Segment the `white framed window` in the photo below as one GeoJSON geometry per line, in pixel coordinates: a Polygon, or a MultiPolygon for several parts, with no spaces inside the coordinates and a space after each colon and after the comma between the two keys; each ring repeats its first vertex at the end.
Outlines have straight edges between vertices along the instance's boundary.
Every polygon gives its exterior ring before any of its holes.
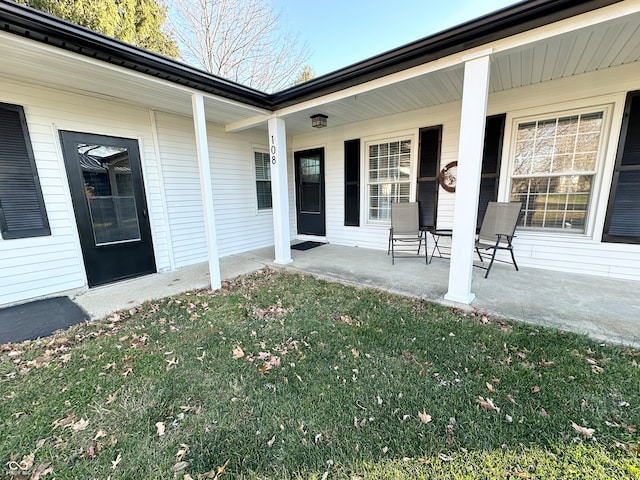
{"type": "Polygon", "coordinates": [[[510,201],[522,201],[523,213],[519,225],[523,228],[584,233],[594,190],[599,161],[604,147],[602,141],[605,116],[605,109],[594,108],[563,115],[550,115],[540,118],[519,120],[516,127],[515,148],[511,178],[510,201]]]}
{"type": "Polygon", "coordinates": [[[367,142],[366,147],[366,154],[365,163],[367,188],[366,189],[366,201],[368,212],[367,217],[370,222],[383,221],[387,223],[390,219],[390,210],[391,202],[409,202],[412,194],[411,169],[411,153],[412,141],[410,137],[390,140],[367,142]]]}
{"type": "Polygon", "coordinates": [[[257,204],[258,211],[272,209],[271,181],[270,158],[268,152],[254,151],[254,160],[256,184],[257,204]]]}

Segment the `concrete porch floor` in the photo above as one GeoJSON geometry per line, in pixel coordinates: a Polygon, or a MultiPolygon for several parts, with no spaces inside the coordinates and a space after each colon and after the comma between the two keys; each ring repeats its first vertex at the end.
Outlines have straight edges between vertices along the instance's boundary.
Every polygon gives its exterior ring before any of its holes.
{"type": "MultiPolygon", "coordinates": [[[[585,334],[596,340],[632,346],[640,348],[640,283],[636,282],[564,273],[523,267],[517,272],[512,266],[496,263],[488,279],[484,279],[484,270],[474,269],[472,290],[476,297],[471,306],[492,315],[585,334]]],[[[273,264],[274,248],[266,248],[226,257],[220,259],[222,279],[228,279],[257,270],[265,266],[312,274],[319,277],[358,286],[371,287],[453,306],[465,307],[443,300],[447,290],[449,261],[435,257],[430,265],[425,265],[424,257],[396,259],[396,265],[391,265],[391,260],[384,251],[326,244],[306,251],[292,250],[293,263],[284,266],[273,264]]],[[[204,263],[169,272],[151,275],[92,289],[72,298],[95,319],[101,318],[116,310],[128,308],[146,301],[194,289],[209,287],[208,263],[204,263]]]]}

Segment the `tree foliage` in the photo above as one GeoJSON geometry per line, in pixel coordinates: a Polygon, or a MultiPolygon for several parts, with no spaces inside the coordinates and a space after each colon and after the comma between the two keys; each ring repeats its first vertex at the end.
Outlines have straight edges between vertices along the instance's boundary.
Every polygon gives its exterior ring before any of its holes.
{"type": "Polygon", "coordinates": [[[301,70],[308,56],[307,46],[298,42],[295,33],[282,29],[282,16],[274,10],[269,0],[172,0],[172,7],[170,17],[184,60],[215,75],[255,88],[269,92],[275,91],[292,85],[295,79],[302,75],[301,70]]]}
{"type": "Polygon", "coordinates": [[[162,29],[167,17],[167,7],[154,0],[16,0],[17,2],[45,12],[139,47],[156,52],[175,59],[179,54],[177,43],[162,29]]]}
{"type": "Polygon", "coordinates": [[[298,85],[306,82],[312,79],[316,76],[313,68],[309,65],[305,65],[294,80],[293,85],[298,85]]]}

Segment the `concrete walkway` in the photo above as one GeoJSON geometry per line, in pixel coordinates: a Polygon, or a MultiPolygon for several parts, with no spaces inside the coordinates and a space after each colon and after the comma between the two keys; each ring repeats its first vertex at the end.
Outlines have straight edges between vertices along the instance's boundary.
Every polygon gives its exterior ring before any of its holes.
{"type": "MultiPolygon", "coordinates": [[[[472,291],[477,295],[472,307],[493,315],[585,334],[596,340],[632,346],[640,348],[640,283],[636,282],[556,272],[522,267],[518,273],[511,265],[495,264],[488,279],[483,278],[485,271],[478,269],[474,272],[472,291]]],[[[449,261],[435,257],[430,265],[425,265],[423,257],[396,260],[396,265],[392,267],[390,258],[382,251],[332,245],[324,245],[307,251],[292,251],[293,263],[283,266],[273,264],[274,248],[261,249],[227,257],[221,259],[222,279],[229,279],[267,266],[312,274],[319,277],[358,286],[370,287],[459,307],[443,299],[447,290],[449,261]]],[[[129,308],[146,300],[155,299],[185,291],[209,286],[208,265],[204,263],[167,273],[152,275],[93,289],[75,297],[75,301],[95,318],[100,318],[118,309],[129,308]]]]}

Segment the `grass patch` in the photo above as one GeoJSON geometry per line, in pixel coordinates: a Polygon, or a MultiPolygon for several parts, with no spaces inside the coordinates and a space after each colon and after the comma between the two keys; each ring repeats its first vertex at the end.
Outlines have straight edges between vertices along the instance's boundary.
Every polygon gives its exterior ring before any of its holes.
{"type": "Polygon", "coordinates": [[[640,419],[640,351],[601,345],[577,335],[489,318],[479,313],[463,313],[440,306],[366,289],[359,289],[300,275],[262,271],[226,284],[220,292],[200,291],[165,299],[38,341],[0,347],[0,458],[7,477],[72,479],[83,478],[317,478],[588,478],[617,479],[640,478],[638,423],[640,419]]]}

